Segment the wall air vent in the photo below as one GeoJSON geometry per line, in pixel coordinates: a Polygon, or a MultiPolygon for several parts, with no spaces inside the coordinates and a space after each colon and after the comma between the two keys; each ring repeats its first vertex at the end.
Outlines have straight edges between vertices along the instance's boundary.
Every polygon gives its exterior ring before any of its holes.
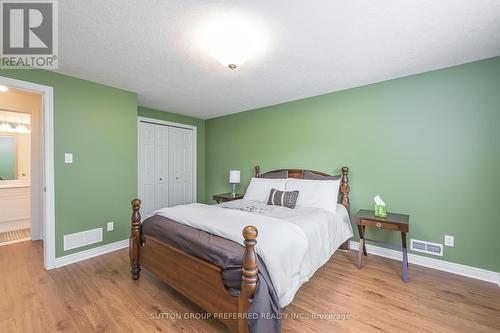
{"type": "Polygon", "coordinates": [[[76,248],[91,244],[97,243],[103,241],[103,228],[97,228],[95,229],[89,230],[71,234],[64,235],[63,239],[63,243],[64,251],[70,250],[76,248]]]}
{"type": "Polygon", "coordinates": [[[410,250],[425,253],[439,256],[443,256],[443,245],[438,243],[435,243],[424,241],[412,239],[410,241],[410,250]]]}

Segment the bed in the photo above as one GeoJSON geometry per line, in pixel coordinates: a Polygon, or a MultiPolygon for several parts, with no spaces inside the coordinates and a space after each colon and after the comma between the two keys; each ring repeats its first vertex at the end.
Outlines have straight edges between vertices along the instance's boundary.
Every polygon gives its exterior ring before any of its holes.
{"type": "MultiPolygon", "coordinates": [[[[329,260],[335,249],[348,250],[348,241],[352,234],[352,228],[349,219],[349,196],[348,167],[341,168],[337,213],[332,214],[304,207],[293,209],[268,205],[248,200],[237,200],[213,206],[194,204],[162,209],[141,224],[140,199],[132,200],[132,224],[130,242],[130,256],[132,279],[137,280],[143,268],[149,271],[236,332],[280,332],[280,315],[282,308],[291,302],[298,288],[312,277],[315,271],[329,260]],[[260,230],[259,245],[255,247],[260,230]]],[[[322,172],[298,169],[273,170],[261,175],[260,168],[255,166],[255,178],[272,178],[285,172],[288,178],[301,179],[307,174],[321,179],[333,176],[322,172]]]]}

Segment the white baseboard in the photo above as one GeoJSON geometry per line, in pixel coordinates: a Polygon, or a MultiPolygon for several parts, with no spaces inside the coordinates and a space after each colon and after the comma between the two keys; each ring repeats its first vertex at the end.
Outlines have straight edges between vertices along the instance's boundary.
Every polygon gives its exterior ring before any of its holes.
{"type": "MultiPolygon", "coordinates": [[[[497,284],[500,288],[500,273],[483,269],[445,261],[443,260],[431,258],[411,253],[408,253],[408,259],[409,263],[459,275],[485,281],[497,284]]],[[[400,261],[402,261],[402,252],[394,250],[376,246],[370,244],[366,244],[367,253],[379,256],[400,261]]],[[[350,249],[357,250],[359,249],[359,242],[350,241],[350,249]]]]}
{"type": "Polygon", "coordinates": [[[84,260],[104,254],[125,248],[129,247],[129,238],[124,240],[104,245],[65,256],[56,258],[55,261],[55,267],[53,268],[58,268],[64,266],[84,260]]]}

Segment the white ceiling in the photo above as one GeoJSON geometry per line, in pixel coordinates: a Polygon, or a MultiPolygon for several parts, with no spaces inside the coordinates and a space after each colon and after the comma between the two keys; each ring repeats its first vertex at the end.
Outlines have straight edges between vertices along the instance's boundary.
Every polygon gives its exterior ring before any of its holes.
{"type": "Polygon", "coordinates": [[[59,0],[59,72],[132,91],[138,93],[140,105],[201,118],[209,118],[317,95],[500,55],[500,0],[354,0],[350,1],[330,0],[313,1],[293,0],[214,1],[156,0],[59,0]],[[267,35],[264,51],[234,71],[224,68],[200,46],[196,37],[205,21],[223,14],[244,16],[259,23],[259,28],[267,35]]]}

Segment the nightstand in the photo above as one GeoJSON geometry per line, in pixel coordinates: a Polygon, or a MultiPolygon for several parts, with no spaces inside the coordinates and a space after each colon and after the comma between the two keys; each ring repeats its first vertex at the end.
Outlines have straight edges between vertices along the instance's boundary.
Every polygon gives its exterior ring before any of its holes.
{"type": "Polygon", "coordinates": [[[387,244],[389,243],[365,238],[365,226],[394,231],[399,231],[401,234],[402,247],[401,245],[403,259],[402,264],[403,274],[402,278],[404,282],[409,282],[408,271],[408,260],[407,253],[406,234],[409,230],[409,215],[390,213],[389,212],[385,218],[375,216],[373,210],[360,210],[355,216],[353,221],[357,225],[360,237],[359,243],[358,262],[358,268],[362,267],[363,256],[367,256],[365,242],[370,241],[387,244]]]}
{"type": "Polygon", "coordinates": [[[213,200],[214,200],[218,203],[226,202],[235,200],[242,199],[244,196],[244,194],[235,194],[235,196],[232,195],[232,193],[225,193],[223,194],[217,194],[212,196],[213,200]]]}

